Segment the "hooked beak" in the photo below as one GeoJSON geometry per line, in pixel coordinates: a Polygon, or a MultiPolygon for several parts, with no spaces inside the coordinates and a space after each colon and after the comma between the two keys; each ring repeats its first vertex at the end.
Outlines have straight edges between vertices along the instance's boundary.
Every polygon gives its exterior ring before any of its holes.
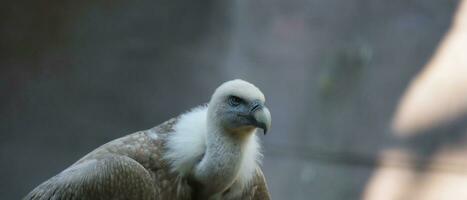
{"type": "Polygon", "coordinates": [[[266,134],[270,128],[271,124],[271,116],[269,111],[267,107],[265,107],[262,103],[258,102],[257,102],[253,104],[251,109],[250,111],[250,115],[253,117],[254,121],[253,125],[259,128],[263,129],[264,135],[266,135],[266,134]]]}

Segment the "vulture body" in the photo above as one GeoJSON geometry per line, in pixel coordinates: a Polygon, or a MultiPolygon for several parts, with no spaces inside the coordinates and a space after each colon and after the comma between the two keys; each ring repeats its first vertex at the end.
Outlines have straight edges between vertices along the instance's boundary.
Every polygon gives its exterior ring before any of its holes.
{"type": "Polygon", "coordinates": [[[263,129],[264,133],[269,129],[271,120],[269,111],[264,105],[264,97],[260,90],[250,83],[240,80],[227,81],[217,88],[207,105],[199,107],[150,129],[134,133],[112,141],[94,150],[60,173],[41,184],[29,193],[24,199],[142,199],[146,200],[239,199],[266,200],[270,198],[264,175],[259,166],[260,148],[256,134],[257,127],[263,129]]]}

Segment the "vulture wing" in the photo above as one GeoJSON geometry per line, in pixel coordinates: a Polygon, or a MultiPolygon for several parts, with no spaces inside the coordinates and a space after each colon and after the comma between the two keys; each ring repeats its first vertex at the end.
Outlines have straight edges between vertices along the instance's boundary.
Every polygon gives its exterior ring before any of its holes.
{"type": "Polygon", "coordinates": [[[112,141],[94,150],[71,166],[60,173],[41,184],[32,191],[24,198],[25,200],[40,199],[64,199],[68,200],[81,199],[123,199],[139,199],[143,200],[150,199],[185,199],[191,192],[185,181],[181,181],[176,174],[170,173],[170,168],[165,161],[160,158],[163,153],[165,138],[169,133],[173,132],[173,126],[177,121],[176,117],[158,126],[151,129],[134,133],[112,141]]]}
{"type": "Polygon", "coordinates": [[[129,157],[117,155],[106,155],[74,165],[43,183],[30,192],[24,199],[116,199],[153,199],[155,195],[155,190],[153,182],[149,173],[142,165],[129,157]]]}

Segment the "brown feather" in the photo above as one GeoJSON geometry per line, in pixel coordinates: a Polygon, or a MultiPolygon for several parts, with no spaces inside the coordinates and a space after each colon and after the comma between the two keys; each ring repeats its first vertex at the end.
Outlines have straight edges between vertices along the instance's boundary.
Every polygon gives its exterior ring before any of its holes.
{"type": "MultiPolygon", "coordinates": [[[[193,199],[195,192],[189,181],[189,177],[181,177],[178,173],[170,171],[170,165],[162,158],[166,150],[165,146],[168,135],[174,132],[173,127],[177,122],[179,118],[174,118],[164,123],[151,129],[134,133],[107,143],[96,149],[59,174],[44,182],[28,194],[24,199],[149,199],[170,200],[174,199],[187,200],[193,199]]],[[[239,195],[230,196],[226,193],[222,199],[241,199],[266,200],[270,199],[264,176],[260,168],[257,168],[255,177],[249,187],[245,188],[239,195]]]]}

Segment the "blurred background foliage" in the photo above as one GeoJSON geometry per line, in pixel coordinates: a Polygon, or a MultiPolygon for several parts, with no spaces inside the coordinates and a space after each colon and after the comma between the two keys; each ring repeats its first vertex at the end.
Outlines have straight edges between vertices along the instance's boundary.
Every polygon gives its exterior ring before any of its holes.
{"type": "MultiPolygon", "coordinates": [[[[20,0],[3,0],[0,7],[0,156],[0,199],[18,199],[41,182],[65,168],[85,154],[103,143],[135,131],[152,127],[197,105],[207,102],[214,89],[224,81],[240,77],[255,84],[265,93],[274,120],[271,134],[261,138],[264,146],[263,166],[274,199],[360,199],[378,163],[382,151],[389,148],[436,149],[439,139],[401,141],[393,136],[390,125],[398,102],[410,81],[429,59],[451,24],[458,1],[454,0],[294,0],[182,1],[178,0],[92,1],[49,0],[45,1],[20,0]]],[[[434,151],[418,151],[422,158],[431,156],[434,151]]]]}

